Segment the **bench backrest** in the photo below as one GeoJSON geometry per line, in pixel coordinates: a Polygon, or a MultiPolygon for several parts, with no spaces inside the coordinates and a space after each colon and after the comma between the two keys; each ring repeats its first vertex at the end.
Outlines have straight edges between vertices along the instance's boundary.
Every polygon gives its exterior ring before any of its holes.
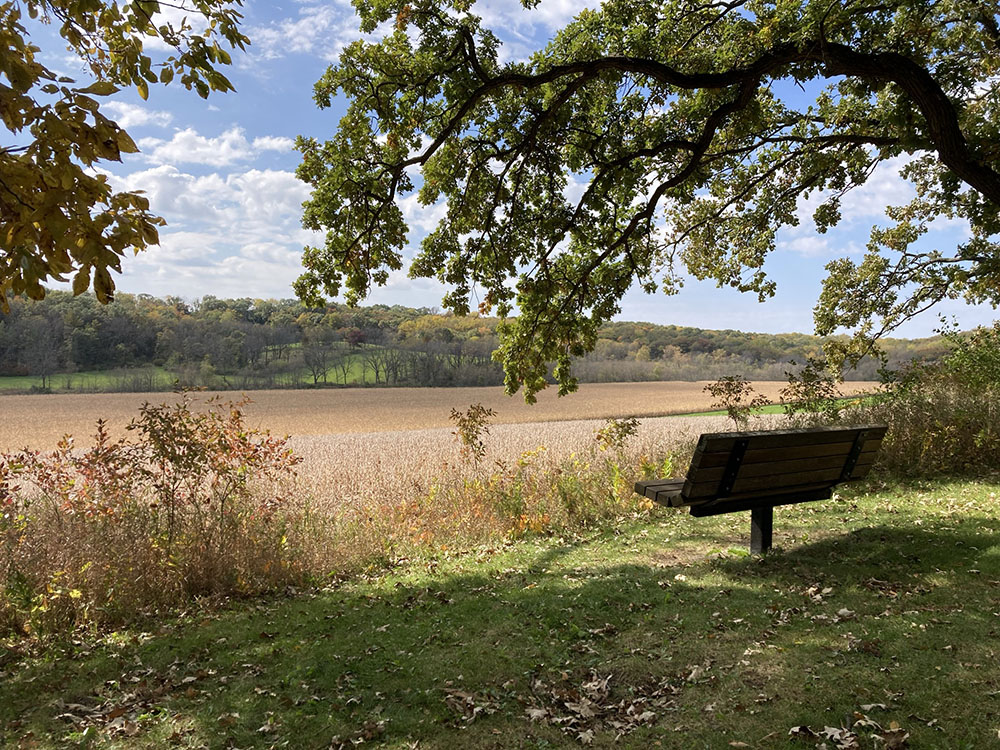
{"type": "Polygon", "coordinates": [[[703,434],[698,443],[681,494],[686,504],[718,499],[735,500],[824,490],[842,482],[862,479],[869,471],[887,428],[883,425],[863,425],[850,427],[828,427],[771,431],[703,434]]]}

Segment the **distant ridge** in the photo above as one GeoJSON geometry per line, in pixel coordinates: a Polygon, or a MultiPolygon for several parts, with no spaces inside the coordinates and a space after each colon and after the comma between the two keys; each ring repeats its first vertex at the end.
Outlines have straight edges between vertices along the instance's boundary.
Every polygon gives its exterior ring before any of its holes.
{"type": "MultiPolygon", "coordinates": [[[[0,314],[0,387],[24,390],[164,390],[175,384],[247,390],[261,388],[381,385],[456,386],[501,384],[501,371],[490,355],[496,347],[496,317],[440,315],[435,309],[380,305],[352,308],[334,303],[323,308],[305,308],[297,300],[221,299],[209,296],[190,303],[177,297],[121,294],[111,305],[101,306],[93,296],[50,291],[42,302],[11,301],[10,314],[0,314]]],[[[636,322],[612,322],[601,328],[594,352],[575,361],[575,372],[582,382],[708,380],[735,373],[758,380],[782,380],[795,365],[821,352],[821,338],[801,333],[766,334],[636,322]]],[[[892,367],[913,359],[936,359],[948,348],[941,336],[921,339],[887,339],[882,343],[892,367]]],[[[878,362],[864,361],[845,377],[855,380],[877,380],[878,362]]]]}

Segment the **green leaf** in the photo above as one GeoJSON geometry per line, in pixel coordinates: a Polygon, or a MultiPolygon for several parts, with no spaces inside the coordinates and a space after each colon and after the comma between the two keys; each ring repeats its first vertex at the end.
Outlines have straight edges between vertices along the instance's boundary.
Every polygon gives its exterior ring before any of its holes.
{"type": "Polygon", "coordinates": [[[87,87],[77,91],[80,93],[104,96],[116,93],[120,90],[118,87],[108,81],[97,81],[87,87]]]}
{"type": "Polygon", "coordinates": [[[90,285],[90,271],[88,267],[83,267],[78,271],[73,280],[72,288],[75,295],[79,295],[85,293],[88,289],[90,285]]]}

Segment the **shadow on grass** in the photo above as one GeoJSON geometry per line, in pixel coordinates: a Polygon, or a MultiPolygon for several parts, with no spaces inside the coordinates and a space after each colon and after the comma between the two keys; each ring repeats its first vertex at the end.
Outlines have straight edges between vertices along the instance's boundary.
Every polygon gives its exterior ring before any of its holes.
{"type": "Polygon", "coordinates": [[[553,747],[585,739],[604,747],[624,733],[629,744],[717,748],[738,740],[758,747],[786,747],[792,725],[850,726],[861,704],[882,704],[880,722],[899,721],[923,747],[981,747],[997,737],[1000,639],[1000,520],[937,528],[875,526],[796,546],[760,559],[694,550],[664,558],[663,530],[648,526],[568,545],[528,545],[478,563],[471,558],[444,561],[435,573],[410,572],[322,593],[241,604],[210,617],[187,617],[158,632],[89,651],[73,648],[54,659],[11,669],[0,686],[0,745],[36,741],[41,748],[91,739],[96,746],[273,747],[321,748],[363,741],[406,747],[553,747]],[[966,699],[972,689],[985,696],[986,707],[966,699]]]}

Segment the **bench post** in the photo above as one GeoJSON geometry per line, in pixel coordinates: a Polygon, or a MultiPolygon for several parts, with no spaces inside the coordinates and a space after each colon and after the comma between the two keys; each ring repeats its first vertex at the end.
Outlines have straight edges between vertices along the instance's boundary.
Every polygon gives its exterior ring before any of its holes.
{"type": "Polygon", "coordinates": [[[762,554],[771,549],[772,545],[773,506],[756,507],[751,510],[751,529],[750,550],[751,554],[762,554]]]}

